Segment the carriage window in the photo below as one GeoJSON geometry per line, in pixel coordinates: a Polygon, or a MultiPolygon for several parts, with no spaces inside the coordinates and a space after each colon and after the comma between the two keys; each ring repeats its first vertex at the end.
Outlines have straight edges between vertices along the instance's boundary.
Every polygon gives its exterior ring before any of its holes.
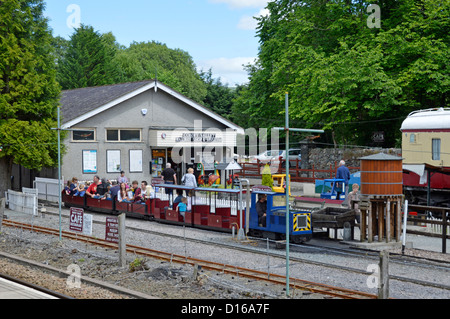
{"type": "Polygon", "coordinates": [[[441,146],[441,139],[432,139],[432,160],[440,160],[441,146]]]}
{"type": "Polygon", "coordinates": [[[411,133],[410,136],[410,143],[415,143],[416,141],[416,135],[413,133],[411,133]]]}
{"type": "Polygon", "coordinates": [[[284,196],[273,196],[273,207],[279,207],[286,206],[286,197],[284,196]]]}

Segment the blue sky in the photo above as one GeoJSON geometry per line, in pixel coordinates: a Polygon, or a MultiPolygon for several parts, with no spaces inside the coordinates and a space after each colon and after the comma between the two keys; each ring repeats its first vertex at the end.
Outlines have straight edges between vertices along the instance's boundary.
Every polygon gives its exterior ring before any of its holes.
{"type": "Polygon", "coordinates": [[[46,0],[46,13],[54,36],[62,36],[68,40],[73,31],[69,24],[79,22],[92,26],[101,33],[112,32],[120,44],[127,46],[132,42],[153,41],[164,43],[171,48],[178,48],[188,52],[193,58],[198,68],[206,70],[212,68],[214,77],[221,77],[222,83],[227,83],[231,86],[247,82],[247,74],[241,65],[251,63],[256,58],[258,50],[258,41],[255,30],[256,23],[252,17],[264,14],[268,0],[168,0],[164,1],[146,0],[46,0]]]}

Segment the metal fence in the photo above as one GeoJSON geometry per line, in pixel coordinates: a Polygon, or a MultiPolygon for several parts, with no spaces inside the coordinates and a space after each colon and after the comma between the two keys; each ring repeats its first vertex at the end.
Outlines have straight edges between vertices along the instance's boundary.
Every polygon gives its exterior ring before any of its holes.
{"type": "MultiPolygon", "coordinates": [[[[301,161],[295,160],[297,161],[290,161],[290,165],[289,170],[292,182],[302,182],[315,183],[316,179],[334,178],[338,167],[339,167],[336,161],[333,166],[331,163],[328,168],[319,169],[313,164],[311,169],[301,169],[301,161]]],[[[263,169],[267,163],[257,160],[257,162],[241,162],[242,169],[240,173],[243,177],[254,178],[261,178],[263,169]]],[[[281,160],[270,164],[272,174],[286,174],[285,161],[281,160]]],[[[360,167],[348,167],[351,173],[353,173],[360,170],[360,167]]]]}

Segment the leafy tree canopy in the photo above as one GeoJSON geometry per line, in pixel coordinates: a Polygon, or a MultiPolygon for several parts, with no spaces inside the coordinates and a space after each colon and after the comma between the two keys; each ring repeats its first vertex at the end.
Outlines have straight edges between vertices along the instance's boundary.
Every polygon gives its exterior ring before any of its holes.
{"type": "Polygon", "coordinates": [[[170,49],[164,43],[154,42],[133,42],[128,48],[124,48],[117,53],[116,60],[121,69],[121,82],[130,82],[156,78],[166,84],[195,101],[201,103],[205,97],[207,92],[206,85],[202,80],[196,70],[196,67],[191,56],[186,52],[180,49],[170,49]]]}
{"type": "Polygon", "coordinates": [[[57,142],[56,133],[50,129],[56,126],[56,112],[60,89],[56,81],[56,73],[52,51],[52,36],[46,19],[43,14],[44,5],[42,0],[5,0],[0,2],[0,144],[2,148],[0,154],[0,194],[4,194],[9,185],[13,162],[31,169],[39,169],[45,166],[54,166],[57,162],[57,142]]]}
{"type": "Polygon", "coordinates": [[[386,131],[386,146],[392,146],[398,136],[401,121],[410,111],[421,108],[444,107],[449,105],[450,76],[448,63],[450,56],[449,43],[450,1],[428,0],[376,1],[381,11],[381,28],[369,28],[367,8],[373,1],[358,1],[340,0],[326,1],[318,0],[296,1],[280,0],[268,3],[269,16],[260,18],[258,30],[260,49],[258,61],[254,66],[248,66],[251,81],[236,100],[233,111],[244,115],[239,124],[246,126],[263,125],[270,127],[282,124],[283,103],[285,92],[289,92],[291,118],[293,122],[304,127],[324,128],[331,132],[335,142],[369,144],[373,131],[386,131]]]}

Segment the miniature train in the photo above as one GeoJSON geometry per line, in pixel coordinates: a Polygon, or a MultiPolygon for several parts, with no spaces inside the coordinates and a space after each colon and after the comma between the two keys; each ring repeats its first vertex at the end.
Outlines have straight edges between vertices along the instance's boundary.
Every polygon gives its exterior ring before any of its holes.
{"type": "MultiPolygon", "coordinates": [[[[240,200],[240,189],[222,189],[216,188],[190,187],[179,185],[157,184],[153,198],[146,199],[145,203],[135,203],[117,202],[116,197],[112,200],[73,196],[63,192],[62,199],[66,207],[76,207],[107,214],[115,214],[126,213],[127,216],[141,218],[166,223],[225,232],[232,232],[233,228],[237,231],[242,227],[248,235],[279,240],[286,239],[286,211],[285,194],[281,193],[262,191],[251,191],[251,207],[245,207],[244,202],[240,200]],[[267,214],[265,226],[260,225],[255,206],[259,194],[267,195],[267,214]],[[175,197],[174,190],[182,190],[188,201],[187,210],[183,216],[176,209],[178,204],[174,203],[175,197]]],[[[309,241],[312,237],[311,211],[299,211],[291,210],[289,214],[289,237],[292,242],[297,243],[309,241]]]]}

